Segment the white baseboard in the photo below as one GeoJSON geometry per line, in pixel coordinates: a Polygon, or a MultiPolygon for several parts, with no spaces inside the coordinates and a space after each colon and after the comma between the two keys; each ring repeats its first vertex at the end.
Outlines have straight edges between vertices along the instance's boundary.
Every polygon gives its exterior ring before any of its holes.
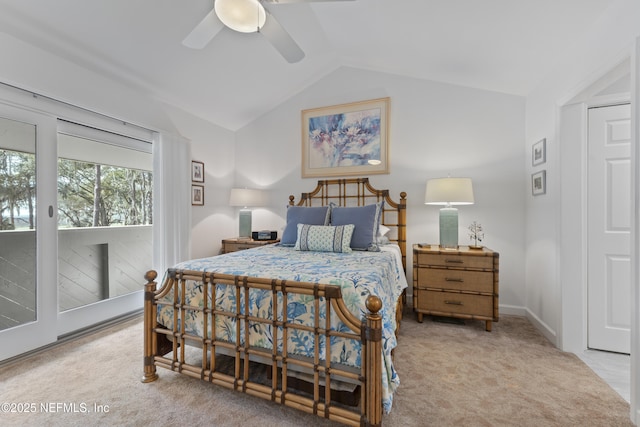
{"type": "Polygon", "coordinates": [[[526,317],[526,308],[524,307],[508,305],[499,305],[499,314],[520,316],[522,317],[526,317]]]}
{"type": "Polygon", "coordinates": [[[550,328],[547,324],[542,321],[533,313],[527,309],[526,314],[527,319],[532,323],[534,327],[538,330],[554,345],[558,348],[558,339],[556,331],[550,328]]]}
{"type": "Polygon", "coordinates": [[[551,343],[557,347],[558,345],[556,332],[533,313],[525,307],[506,305],[499,305],[500,314],[521,316],[527,318],[537,330],[541,332],[551,343]]]}
{"type": "MultiPolygon", "coordinates": [[[[543,334],[553,345],[558,346],[556,332],[529,310],[526,307],[500,304],[499,307],[499,315],[511,315],[525,317],[531,322],[533,326],[543,334]]],[[[406,307],[412,307],[412,296],[408,296],[406,307]]]]}

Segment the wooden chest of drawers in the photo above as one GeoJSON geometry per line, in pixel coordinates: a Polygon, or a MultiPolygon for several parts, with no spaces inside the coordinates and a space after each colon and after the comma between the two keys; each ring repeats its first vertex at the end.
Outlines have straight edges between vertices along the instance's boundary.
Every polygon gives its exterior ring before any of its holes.
{"type": "Polygon", "coordinates": [[[461,246],[456,250],[442,249],[437,245],[413,245],[413,308],[417,313],[418,321],[422,322],[424,314],[461,318],[482,320],[486,321],[486,330],[491,331],[493,321],[498,321],[499,317],[498,301],[499,297],[499,254],[487,248],[477,249],[461,246]]]}

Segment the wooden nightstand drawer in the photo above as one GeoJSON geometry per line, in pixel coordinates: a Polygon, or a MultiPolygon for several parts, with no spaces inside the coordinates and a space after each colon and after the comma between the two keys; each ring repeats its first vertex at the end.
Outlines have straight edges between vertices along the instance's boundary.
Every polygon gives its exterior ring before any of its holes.
{"type": "Polygon", "coordinates": [[[262,240],[242,239],[222,239],[222,253],[228,253],[243,250],[254,248],[271,244],[276,243],[280,241],[279,239],[273,240],[262,240]]]}
{"type": "Polygon", "coordinates": [[[477,295],[439,291],[430,291],[420,290],[418,297],[418,309],[427,311],[433,313],[439,313],[443,315],[460,314],[480,318],[484,317],[489,319],[493,318],[493,297],[488,295],[477,295]]]}
{"type": "Polygon", "coordinates": [[[231,252],[248,249],[255,247],[257,246],[253,245],[251,245],[238,243],[236,244],[225,244],[225,252],[231,252]]]}
{"type": "Polygon", "coordinates": [[[492,272],[443,269],[433,269],[417,268],[418,288],[436,288],[453,290],[470,291],[474,292],[492,294],[494,286],[494,277],[492,272]]]}
{"type": "Polygon", "coordinates": [[[418,253],[418,266],[428,266],[449,268],[470,269],[474,269],[493,270],[493,257],[489,256],[471,256],[467,254],[462,255],[457,252],[450,254],[441,254],[418,253]]]}

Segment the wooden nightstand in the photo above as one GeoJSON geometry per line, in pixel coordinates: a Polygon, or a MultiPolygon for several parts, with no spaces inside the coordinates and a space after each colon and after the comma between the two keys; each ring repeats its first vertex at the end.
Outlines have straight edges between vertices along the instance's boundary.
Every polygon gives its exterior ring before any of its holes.
{"type": "Polygon", "coordinates": [[[499,254],[487,248],[477,249],[461,246],[455,250],[442,249],[437,245],[413,245],[413,308],[417,313],[418,321],[422,322],[424,314],[486,321],[486,330],[491,331],[493,321],[499,320],[499,254]]]}
{"type": "Polygon", "coordinates": [[[232,238],[228,239],[222,239],[222,253],[227,253],[253,248],[270,244],[276,243],[280,241],[279,239],[273,240],[257,240],[249,239],[232,238]]]}

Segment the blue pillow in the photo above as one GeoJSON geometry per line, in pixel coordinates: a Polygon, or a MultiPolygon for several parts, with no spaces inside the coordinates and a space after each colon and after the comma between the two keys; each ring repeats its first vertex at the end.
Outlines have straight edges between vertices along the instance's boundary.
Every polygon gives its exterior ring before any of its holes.
{"type": "Polygon", "coordinates": [[[352,252],[350,245],[354,228],[353,224],[337,226],[323,226],[303,224],[298,224],[297,228],[298,234],[294,249],[301,251],[318,251],[325,252],[348,253],[352,252]]]}
{"type": "Polygon", "coordinates": [[[379,251],[378,240],[378,235],[384,201],[378,203],[357,207],[339,207],[331,204],[331,220],[330,224],[335,226],[339,225],[354,224],[355,226],[351,242],[351,248],[354,250],[379,251]]]}
{"type": "Polygon", "coordinates": [[[292,206],[287,206],[286,223],[284,231],[283,231],[280,244],[283,246],[294,246],[297,239],[297,224],[322,225],[329,225],[329,206],[314,207],[292,206]]]}

